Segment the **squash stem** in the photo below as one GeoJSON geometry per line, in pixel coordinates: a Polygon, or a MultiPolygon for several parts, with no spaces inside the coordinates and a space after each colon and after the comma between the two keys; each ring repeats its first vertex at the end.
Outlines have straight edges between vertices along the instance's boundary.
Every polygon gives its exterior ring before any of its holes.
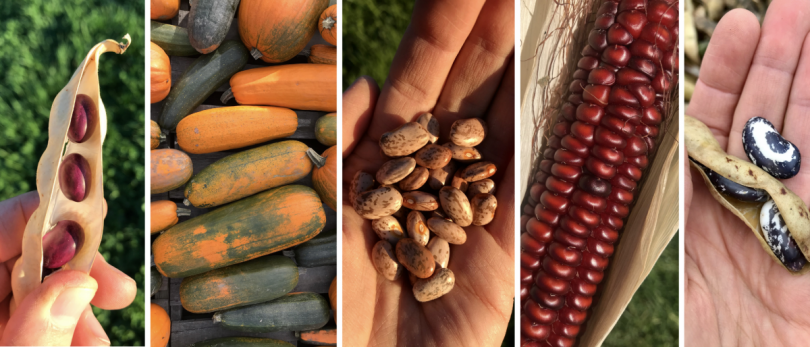
{"type": "Polygon", "coordinates": [[[326,159],[319,155],[312,148],[308,148],[306,152],[307,155],[313,163],[314,164],[319,168],[323,167],[326,163],[326,159]]]}
{"type": "Polygon", "coordinates": [[[256,60],[260,59],[262,56],[262,54],[256,47],[252,48],[250,53],[252,57],[256,60]]]}
{"type": "Polygon", "coordinates": [[[189,209],[181,208],[177,208],[177,216],[179,217],[186,216],[190,216],[191,214],[191,210],[189,209]]]}
{"type": "Polygon", "coordinates": [[[231,89],[232,88],[228,88],[222,95],[220,99],[220,101],[224,104],[226,104],[229,100],[233,98],[233,93],[231,89]]]}
{"type": "Polygon", "coordinates": [[[186,206],[190,206],[190,201],[188,199],[184,199],[183,202],[184,205],[186,206]]]}

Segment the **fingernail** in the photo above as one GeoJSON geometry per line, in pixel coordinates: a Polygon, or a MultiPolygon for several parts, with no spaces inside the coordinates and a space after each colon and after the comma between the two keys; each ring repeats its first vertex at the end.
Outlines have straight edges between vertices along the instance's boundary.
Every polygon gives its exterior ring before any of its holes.
{"type": "Polygon", "coordinates": [[[67,288],[57,298],[51,308],[51,322],[59,327],[71,329],[75,327],[82,313],[92,299],[95,293],[95,290],[84,288],[67,288]]]}
{"type": "Polygon", "coordinates": [[[85,319],[92,333],[105,345],[109,346],[111,342],[110,341],[106,333],[103,328],[98,321],[93,315],[92,310],[88,310],[88,317],[85,319]]]}

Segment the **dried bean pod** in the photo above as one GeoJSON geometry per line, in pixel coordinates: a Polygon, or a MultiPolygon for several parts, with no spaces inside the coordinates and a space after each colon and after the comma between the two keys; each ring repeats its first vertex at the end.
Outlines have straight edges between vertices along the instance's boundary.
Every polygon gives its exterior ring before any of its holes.
{"type": "Polygon", "coordinates": [[[407,123],[392,131],[382,135],[379,143],[381,149],[386,156],[393,157],[397,157],[409,155],[417,151],[426,145],[429,141],[430,135],[426,129],[416,122],[407,123]]]}
{"type": "Polygon", "coordinates": [[[374,246],[372,250],[372,262],[377,272],[390,281],[394,281],[402,274],[402,268],[398,262],[393,249],[390,243],[384,240],[379,240],[374,246]]]}
{"type": "Polygon", "coordinates": [[[698,162],[692,161],[692,163],[702,170],[716,189],[720,192],[728,196],[741,201],[756,202],[766,202],[769,198],[769,196],[765,190],[746,187],[728,179],[709,169],[698,162]]]}
{"type": "Polygon", "coordinates": [[[426,247],[421,245],[414,240],[405,238],[396,244],[396,253],[399,263],[405,267],[409,271],[419,278],[428,278],[433,274],[435,267],[435,263],[432,255],[426,247]]]}
{"type": "Polygon", "coordinates": [[[416,122],[426,129],[429,135],[429,143],[435,143],[438,139],[440,132],[440,125],[437,119],[430,113],[423,113],[417,120],[416,122]]]}

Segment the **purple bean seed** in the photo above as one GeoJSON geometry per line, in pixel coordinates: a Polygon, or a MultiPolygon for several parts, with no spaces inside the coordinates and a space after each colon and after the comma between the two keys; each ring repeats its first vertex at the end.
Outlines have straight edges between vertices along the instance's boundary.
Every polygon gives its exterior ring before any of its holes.
{"type": "Polygon", "coordinates": [[[96,106],[90,97],[84,94],[77,94],[69,128],[68,137],[72,142],[81,143],[88,139],[92,133],[92,131],[95,127],[96,121],[98,117],[96,106]]]}
{"type": "Polygon", "coordinates": [[[77,250],[81,248],[81,244],[83,240],[83,231],[80,225],[74,221],[64,220],[59,222],[56,226],[43,236],[42,244],[43,252],[43,266],[48,269],[57,269],[63,266],[73,258],[77,250]]]}
{"type": "Polygon", "coordinates": [[[73,201],[80,202],[86,198],[87,191],[90,186],[90,166],[86,159],[77,153],[72,153],[64,158],[59,171],[59,178],[61,190],[67,198],[73,201]]]}

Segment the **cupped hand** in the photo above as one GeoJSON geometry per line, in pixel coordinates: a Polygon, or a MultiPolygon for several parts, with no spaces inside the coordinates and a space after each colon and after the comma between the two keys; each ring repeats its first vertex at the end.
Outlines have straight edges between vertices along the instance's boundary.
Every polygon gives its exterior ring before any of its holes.
{"type": "Polygon", "coordinates": [[[23,235],[27,221],[39,204],[38,193],[34,191],[0,202],[0,276],[0,346],[24,345],[33,346],[67,345],[84,346],[110,346],[110,341],[88,304],[107,310],[122,309],[132,303],[137,292],[135,280],[108,264],[102,256],[97,253],[90,274],[72,270],[59,271],[47,277],[39,287],[31,293],[9,314],[13,299],[11,289],[11,273],[15,263],[20,256],[23,235]]]}
{"type": "Polygon", "coordinates": [[[504,337],[514,298],[514,72],[514,2],[510,0],[483,1],[455,0],[432,1],[425,0],[416,2],[410,24],[395,56],[388,78],[381,92],[371,78],[360,78],[344,93],[343,100],[343,192],[343,344],[349,346],[499,346],[504,337]],[[382,134],[417,118],[422,112],[431,112],[441,125],[440,144],[446,141],[451,124],[459,118],[484,117],[489,127],[487,138],[478,148],[484,158],[495,163],[499,169],[494,177],[498,207],[495,220],[485,227],[472,226],[465,228],[468,237],[465,244],[451,246],[449,266],[456,278],[455,289],[439,299],[422,304],[415,300],[407,274],[392,283],[376,272],[371,260],[371,249],[378,239],[367,221],[357,215],[348,200],[348,186],[355,173],[361,170],[374,175],[384,160],[377,143],[382,134]]]}
{"type": "MultiPolygon", "coordinates": [[[[686,346],[769,346],[802,344],[810,338],[810,275],[795,276],[775,261],[762,248],[758,239],[746,225],[712,198],[699,174],[689,169],[688,162],[684,157],[685,169],[685,286],[686,346]]],[[[725,15],[717,26],[705,55],[693,97],[686,113],[703,121],[712,131],[722,147],[730,154],[747,160],[741,141],[742,129],[749,118],[759,116],[767,119],[806,156],[810,151],[810,37],[810,2],[803,0],[776,0],[771,3],[761,28],[755,16],[746,10],[734,10],[725,15]]],[[[810,202],[810,169],[804,167],[798,175],[782,182],[806,202],[810,202]]]]}

